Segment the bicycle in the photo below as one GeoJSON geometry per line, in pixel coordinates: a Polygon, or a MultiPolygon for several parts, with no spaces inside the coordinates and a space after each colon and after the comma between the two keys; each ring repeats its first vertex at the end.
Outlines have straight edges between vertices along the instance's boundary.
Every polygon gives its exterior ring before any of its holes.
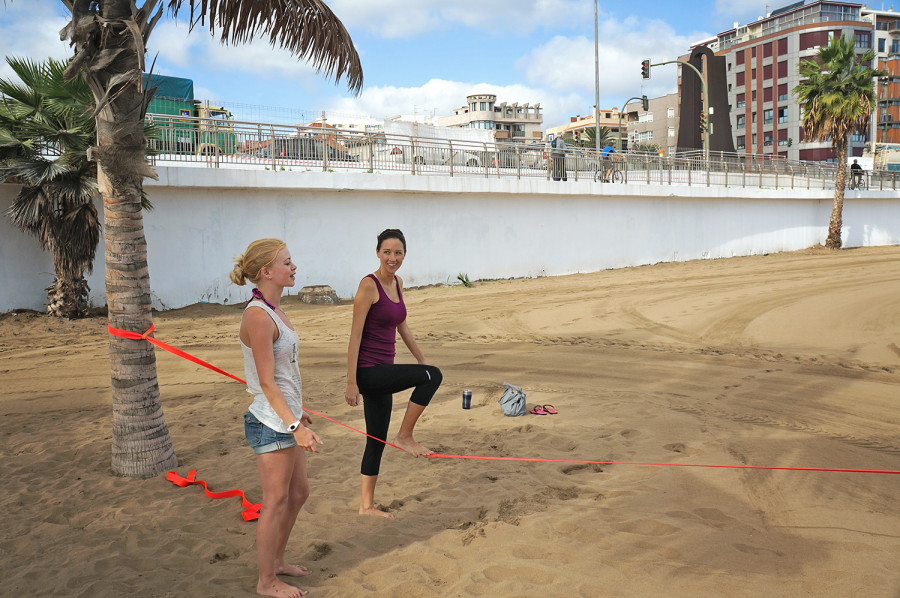
{"type": "Polygon", "coordinates": [[[858,174],[851,172],[849,178],[848,185],[848,189],[853,190],[866,190],[866,179],[865,174],[861,172],[858,174]]]}
{"type": "Polygon", "coordinates": [[[607,164],[604,164],[605,160],[601,159],[601,161],[593,164],[593,178],[594,182],[599,182],[597,181],[620,183],[624,181],[624,174],[619,168],[619,161],[615,158],[611,158],[607,164]],[[606,180],[606,171],[609,170],[609,181],[606,180]]]}

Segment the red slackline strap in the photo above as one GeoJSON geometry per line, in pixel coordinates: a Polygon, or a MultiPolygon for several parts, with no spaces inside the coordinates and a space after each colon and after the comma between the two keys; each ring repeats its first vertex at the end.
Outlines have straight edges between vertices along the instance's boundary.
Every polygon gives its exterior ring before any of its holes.
{"type": "MultiPolygon", "coordinates": [[[[710,464],[661,463],[605,461],[484,456],[441,454],[430,454],[425,457],[460,459],[535,462],[626,465],[640,466],[679,467],[799,471],[886,474],[900,474],[900,470],[875,470],[865,469],[794,467],[710,464]]],[[[108,325],[109,334],[132,340],[145,340],[167,351],[247,385],[244,380],[150,336],[155,328],[154,324],[143,334],[122,330],[108,325]]],[[[222,498],[241,495],[245,510],[242,517],[247,521],[258,518],[260,505],[255,505],[246,500],[242,491],[234,490],[223,492],[210,492],[203,481],[194,479],[195,470],[191,470],[187,478],[183,478],[173,471],[167,474],[167,479],[182,487],[192,484],[201,484],[210,498],[222,498]]],[[[304,407],[305,411],[393,447],[399,450],[404,450],[391,443],[373,436],[346,424],[304,407]]]]}
{"type": "Polygon", "coordinates": [[[144,334],[118,329],[108,324],[108,329],[111,335],[133,340],[145,340],[169,352],[193,362],[245,384],[247,383],[240,378],[231,374],[185,352],[149,336],[155,330],[155,325],[152,325],[144,334]]]}
{"type": "Polygon", "coordinates": [[[201,480],[196,480],[196,470],[191,470],[186,477],[182,477],[175,471],[167,472],[166,479],[176,485],[182,487],[186,487],[193,484],[201,485],[204,489],[207,496],[214,499],[219,499],[240,496],[244,509],[242,516],[245,521],[250,521],[258,519],[261,504],[256,504],[249,502],[242,491],[238,489],[221,492],[214,492],[210,491],[205,481],[201,480]]]}

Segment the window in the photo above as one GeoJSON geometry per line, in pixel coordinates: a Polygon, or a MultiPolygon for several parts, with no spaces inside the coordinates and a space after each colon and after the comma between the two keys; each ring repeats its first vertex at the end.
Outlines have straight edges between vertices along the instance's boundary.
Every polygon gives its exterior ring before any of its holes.
{"type": "Polygon", "coordinates": [[[736,128],[740,129],[745,127],[745,117],[744,115],[740,115],[738,116],[737,117],[736,128]]]}
{"type": "Polygon", "coordinates": [[[735,59],[737,64],[741,65],[744,61],[744,50],[740,50],[736,53],[736,57],[735,59]]]}
{"type": "Polygon", "coordinates": [[[777,72],[777,76],[779,79],[788,77],[788,61],[782,61],[778,63],[777,72]]]}
{"type": "Polygon", "coordinates": [[[770,87],[766,87],[763,91],[763,101],[766,102],[770,102],[772,101],[773,89],[770,87]]]}
{"type": "Polygon", "coordinates": [[[772,56],[773,49],[773,45],[771,42],[763,45],[763,58],[767,58],[772,56]]]}
{"type": "Polygon", "coordinates": [[[764,110],[764,117],[763,124],[771,124],[773,121],[773,110],[771,109],[768,109],[764,110]]]}
{"type": "Polygon", "coordinates": [[[782,38],[778,40],[778,54],[781,55],[787,54],[788,50],[788,38],[782,38]]]}
{"type": "Polygon", "coordinates": [[[766,80],[771,80],[772,78],[772,64],[768,64],[763,66],[763,79],[766,80]]]}
{"type": "Polygon", "coordinates": [[[746,143],[746,136],[742,135],[736,137],[737,144],[736,149],[741,150],[741,149],[745,149],[746,143]]]}
{"type": "Polygon", "coordinates": [[[885,39],[883,38],[879,38],[878,41],[878,52],[882,54],[885,50],[885,39]]]}
{"type": "Polygon", "coordinates": [[[667,118],[674,118],[675,116],[675,108],[670,106],[667,110],[667,118]]]}
{"type": "Polygon", "coordinates": [[[765,134],[764,135],[764,139],[763,146],[765,147],[769,147],[773,145],[773,138],[771,133],[767,133],[765,134]]]}
{"type": "Polygon", "coordinates": [[[788,110],[785,106],[785,108],[779,108],[778,111],[778,123],[786,123],[788,119],[788,110]]]}
{"type": "Polygon", "coordinates": [[[778,101],[786,101],[788,98],[788,86],[786,83],[778,85],[778,101]]]}
{"type": "Polygon", "coordinates": [[[668,126],[668,137],[675,137],[675,128],[674,126],[670,126],[669,128],[668,126]]]}
{"type": "Polygon", "coordinates": [[[752,113],[751,114],[751,122],[755,124],[757,121],[757,114],[758,113],[754,112],[752,113]]]}
{"type": "Polygon", "coordinates": [[[753,133],[755,134],[752,134],[752,138],[751,141],[753,146],[756,146],[757,144],[757,134],[753,133]]]}
{"type": "Polygon", "coordinates": [[[745,93],[741,93],[736,95],[736,108],[743,108],[745,105],[745,93]]]}
{"type": "Polygon", "coordinates": [[[645,113],[639,113],[638,120],[639,123],[653,122],[653,113],[651,112],[647,112],[645,113]]]}
{"type": "Polygon", "coordinates": [[[871,48],[871,32],[865,31],[855,31],[856,49],[860,49],[865,50],[871,48]]]}
{"type": "Polygon", "coordinates": [[[745,73],[746,72],[743,71],[736,73],[736,85],[740,87],[745,85],[745,73]]]}

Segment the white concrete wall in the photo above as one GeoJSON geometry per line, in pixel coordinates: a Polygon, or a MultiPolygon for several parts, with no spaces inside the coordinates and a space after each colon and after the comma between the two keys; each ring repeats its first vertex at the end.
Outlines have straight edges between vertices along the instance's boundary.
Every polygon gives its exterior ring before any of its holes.
{"type": "MultiPolygon", "coordinates": [[[[330,284],[342,298],[352,296],[361,277],[377,268],[375,236],[386,227],[402,228],[408,240],[408,254],[401,273],[408,287],[454,280],[460,272],[474,279],[556,275],[654,263],[758,254],[800,249],[824,242],[833,191],[641,185],[603,185],[590,182],[500,179],[390,174],[221,170],[201,168],[159,168],[160,181],[147,181],[146,188],[155,209],[144,215],[153,302],[156,308],[173,308],[200,302],[231,303],[247,299],[250,288],[233,286],[228,279],[233,259],[254,239],[272,235],[286,240],[299,269],[296,290],[307,284],[330,284]]],[[[52,262],[33,239],[15,230],[5,216],[0,223],[0,312],[18,308],[43,309],[44,289],[52,281],[52,262]]],[[[845,202],[843,239],[847,247],[900,244],[900,192],[854,192],[845,202]]],[[[94,305],[104,304],[103,244],[90,282],[94,305]]],[[[0,185],[0,211],[8,208],[18,188],[12,185],[0,185]]]]}

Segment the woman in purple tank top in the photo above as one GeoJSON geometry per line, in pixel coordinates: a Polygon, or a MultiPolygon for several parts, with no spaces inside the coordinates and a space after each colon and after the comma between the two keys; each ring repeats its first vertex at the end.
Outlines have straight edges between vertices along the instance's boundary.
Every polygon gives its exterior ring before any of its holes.
{"type": "Polygon", "coordinates": [[[349,405],[357,406],[362,395],[367,433],[376,438],[367,438],[361,466],[362,489],[359,513],[394,518],[393,514],[376,508],[374,501],[374,492],[389,426],[394,393],[413,388],[401,426],[392,443],[416,457],[432,453],[413,438],[413,428],[443,380],[439,368],[428,365],[408,326],[402,291],[402,281],[396,273],[405,258],[406,244],[402,232],[396,229],[387,229],[378,236],[377,253],[380,263],[378,270],[362,279],[354,299],[353,316],[348,353],[348,371],[345,398],[349,405]],[[418,364],[394,364],[396,337],[398,333],[418,364]]]}

